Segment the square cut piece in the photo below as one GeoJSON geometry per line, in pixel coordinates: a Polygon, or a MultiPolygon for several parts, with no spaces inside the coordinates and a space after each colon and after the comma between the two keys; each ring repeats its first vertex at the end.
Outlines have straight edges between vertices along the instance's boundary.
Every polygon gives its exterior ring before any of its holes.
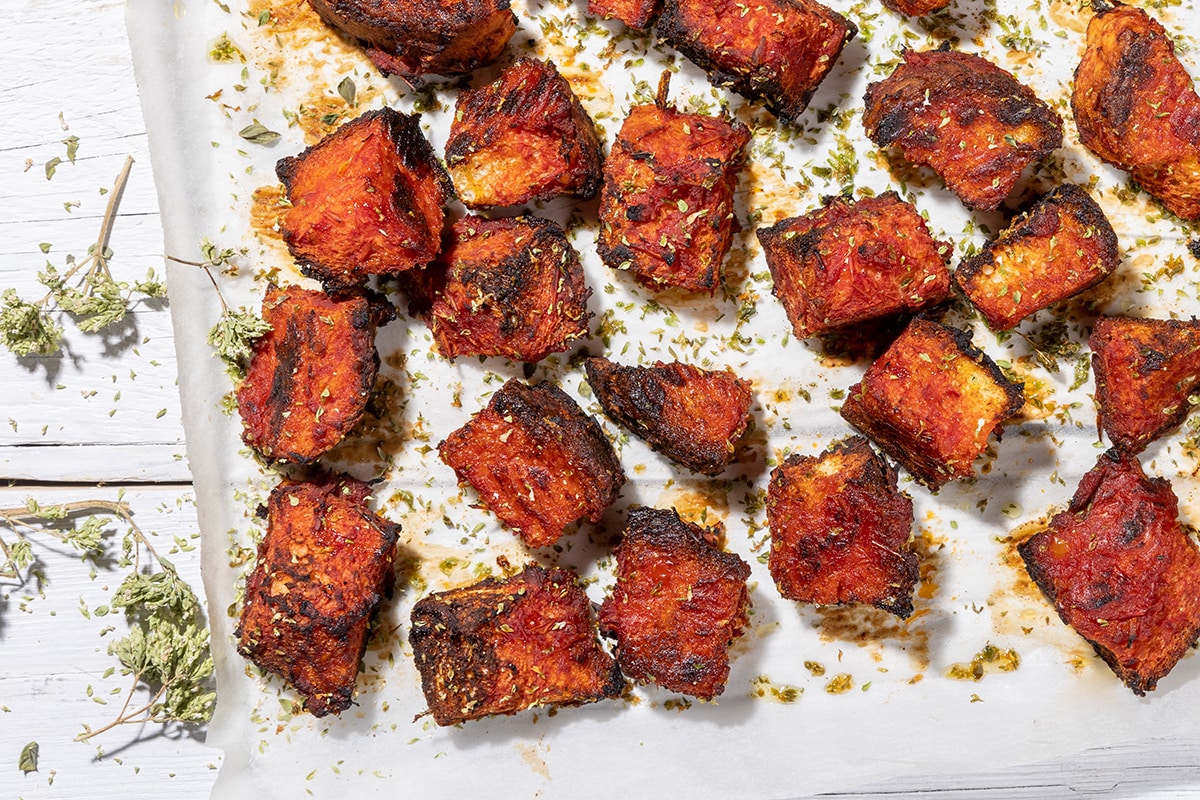
{"type": "Polygon", "coordinates": [[[368,509],[368,485],[347,477],[333,476],[319,482],[283,483],[273,490],[267,504],[267,531],[258,548],[257,563],[246,584],[244,604],[236,636],[238,652],[263,669],[281,675],[303,696],[305,709],[318,717],[342,712],[351,706],[358,667],[366,646],[369,623],[384,596],[390,594],[394,579],[393,560],[400,527],[368,509]]]}
{"type": "Polygon", "coordinates": [[[918,561],[911,544],[914,515],[911,497],[898,489],[896,471],[860,436],[854,436],[816,456],[793,455],[772,471],[765,507],[772,540],[768,568],[782,597],[820,605],[865,603],[905,619],[913,613],[913,591],[919,576],[918,561]]]}
{"type": "Polygon", "coordinates": [[[399,273],[431,262],[440,249],[445,203],[449,195],[449,180],[420,129],[419,117],[384,108],[366,113],[343,125],[301,154],[278,161],[276,171],[291,204],[280,220],[283,239],[305,273],[334,289],[364,285],[370,275],[399,273]]]}
{"type": "Polygon", "coordinates": [[[773,293],[781,300],[797,337],[804,338],[830,333],[856,323],[915,312],[946,299],[951,291],[948,264],[950,246],[934,239],[916,208],[889,191],[878,196],[855,201],[842,197],[828,197],[823,207],[803,216],[784,220],[756,231],[773,278],[773,293]]]}
{"type": "Polygon", "coordinates": [[[613,658],[600,647],[590,601],[571,571],[531,565],[509,579],[487,579],[472,586],[431,594],[412,607],[410,640],[428,709],[439,725],[446,726],[495,714],[508,715],[539,706],[570,706],[621,696],[626,684],[613,658]]]}
{"type": "Polygon", "coordinates": [[[985,449],[989,436],[1025,404],[1021,385],[1008,381],[993,360],[973,346],[968,333],[921,318],[914,319],[883,355],[868,368],[861,382],[850,388],[840,414],[927,487],[935,490],[948,482],[973,475],[973,462],[985,449]]]}
{"type": "Polygon", "coordinates": [[[662,4],[661,0],[587,0],[587,14],[607,19],[618,19],[628,27],[640,30],[648,29],[659,15],[662,4]]]}
{"type": "Polygon", "coordinates": [[[493,513],[531,548],[554,545],[570,525],[583,518],[598,522],[626,480],[615,452],[596,421],[582,411],[566,393],[550,383],[529,386],[513,378],[492,396],[487,406],[437,446],[442,460],[455,471],[460,482],[471,485],[478,493],[481,505],[493,513]]]}
{"type": "Polygon", "coordinates": [[[525,57],[511,65],[491,84],[459,94],[445,149],[448,172],[458,196],[468,208],[506,207],[566,195],[590,199],[600,190],[603,150],[591,120],[565,78],[561,76],[553,63],[525,57]]]}
{"type": "Polygon", "coordinates": [[[728,649],[745,627],[749,601],[747,582],[751,569],[739,556],[722,551],[716,544],[721,531],[684,522],[675,510],[634,507],[629,510],[627,527],[614,554],[617,562],[615,586],[600,608],[600,632],[616,640],[617,662],[625,675],[637,682],[654,683],[665,689],[709,700],[723,693],[730,669],[728,649]]]}
{"type": "Polygon", "coordinates": [[[980,312],[993,331],[1010,330],[1026,317],[1100,283],[1118,267],[1120,258],[1116,235],[1102,209],[1083,188],[1074,184],[1062,184],[1038,200],[1032,207],[1015,219],[995,240],[988,242],[978,254],[962,261],[953,279],[968,299],[980,312]]]}
{"type": "Polygon", "coordinates": [[[1125,317],[1100,317],[1089,339],[1095,383],[1099,425],[1115,446],[1132,453],[1140,452],[1151,442],[1180,425],[1194,407],[1191,401],[1200,391],[1200,321],[1141,319],[1125,317]]]}
{"type": "Polygon", "coordinates": [[[1083,478],[1067,510],[1053,515],[1048,528],[1017,546],[1031,577],[1054,605],[1061,619],[1087,640],[1118,677],[1138,696],[1150,691],[1196,643],[1200,633],[1200,551],[1178,520],[1178,501],[1167,479],[1146,477],[1136,456],[1111,449],[1100,457],[1095,467],[1083,478]]]}

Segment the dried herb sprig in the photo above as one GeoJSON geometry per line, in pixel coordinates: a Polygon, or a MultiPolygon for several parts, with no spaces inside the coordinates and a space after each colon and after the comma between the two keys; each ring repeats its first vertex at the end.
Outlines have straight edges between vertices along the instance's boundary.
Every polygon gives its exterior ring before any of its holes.
{"type": "Polygon", "coordinates": [[[17,356],[54,355],[60,351],[65,330],[55,317],[62,313],[72,315],[80,331],[95,333],[123,319],[134,296],[165,297],[166,288],[151,269],[144,280],[133,282],[117,281],[110,271],[109,262],[113,255],[109,243],[119,204],[133,164],[133,157],[127,157],[111,191],[97,240],[89,247],[85,258],[78,260],[72,255],[67,255],[65,268],[61,271],[47,260],[46,269],[38,273],[38,281],[49,290],[40,300],[33,302],[22,299],[13,288],[5,290],[0,298],[0,343],[17,356]]]}

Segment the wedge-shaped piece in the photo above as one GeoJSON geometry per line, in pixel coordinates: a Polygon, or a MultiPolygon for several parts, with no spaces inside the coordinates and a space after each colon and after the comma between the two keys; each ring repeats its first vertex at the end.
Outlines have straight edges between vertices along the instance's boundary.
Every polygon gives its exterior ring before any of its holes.
{"type": "Polygon", "coordinates": [[[948,298],[951,279],[947,267],[951,246],[933,239],[923,218],[914,207],[891,191],[855,202],[843,197],[828,197],[824,206],[806,215],[784,220],[756,231],[773,278],[773,292],[783,304],[797,336],[803,338],[825,334],[860,322],[917,311],[948,298]]]}
{"type": "Polygon", "coordinates": [[[922,52],[904,51],[902,63],[885,80],[870,84],[866,90],[863,123],[868,137],[880,146],[898,146],[908,161],[932,168],[969,209],[995,210],[1009,194],[1025,167],[1059,147],[1062,141],[1062,120],[1048,105],[1006,71],[979,56],[945,49],[922,52]]]}
{"type": "Polygon", "coordinates": [[[653,290],[677,287],[690,291],[714,293],[720,281],[720,266],[729,247],[734,223],[733,193],[750,134],[745,124],[723,118],[680,112],[667,104],[667,77],[664,73],[655,104],[635,106],[622,125],[605,166],[600,211],[601,226],[597,238],[597,250],[603,262],[611,268],[631,270],[639,282],[653,290]]]}
{"type": "Polygon", "coordinates": [[[998,432],[1003,421],[1023,407],[1022,387],[1006,379],[994,362],[972,345],[969,333],[920,318],[913,320],[888,350],[868,368],[861,382],[851,387],[840,411],[843,417],[873,440],[887,454],[909,470],[921,482],[935,490],[947,482],[971,476],[973,460],[982,453],[993,430],[998,432]]]}
{"type": "Polygon", "coordinates": [[[629,509],[627,526],[616,552],[616,584],[599,611],[601,633],[616,640],[617,659],[623,674],[640,683],[656,683],[663,688],[708,700],[722,694],[729,674],[728,648],[743,631],[749,606],[747,583],[751,568],[737,555],[721,551],[717,545],[722,531],[683,522],[676,511],[637,507],[629,509]]]}
{"type": "Polygon", "coordinates": [[[1083,478],[1067,510],[1053,516],[1048,528],[1017,547],[1031,577],[1055,606],[1061,619],[1092,644],[1098,654],[1136,695],[1154,690],[1157,684],[1196,643],[1200,633],[1200,552],[1178,520],[1178,502],[1168,480],[1146,477],[1136,456],[1111,450],[1101,456],[1096,466],[1083,478]]]}
{"type": "Polygon", "coordinates": [[[1140,452],[1151,442],[1182,423],[1193,407],[1190,399],[1200,393],[1200,322],[1119,317],[1102,317],[1097,322],[1089,339],[1096,386],[1099,425],[1117,447],[1133,453],[1140,452]]]}
{"type": "Polygon", "coordinates": [[[595,396],[608,416],[646,441],[655,450],[693,471],[708,475],[717,475],[725,469],[735,456],[737,443],[750,422],[751,385],[727,370],[706,370],[678,362],[659,362],[650,368],[619,365],[602,358],[589,358],[585,363],[586,376],[595,396]]]}
{"type": "Polygon", "coordinates": [[[352,294],[333,296],[317,290],[269,285],[264,296],[262,317],[272,328],[255,342],[248,372],[235,397],[244,425],[243,440],[266,458],[302,464],[312,462],[339,443],[362,417],[375,382],[379,361],[374,341],[376,327],[392,318],[395,309],[381,297],[352,294]]]}
{"type": "Polygon", "coordinates": [[[478,492],[481,503],[532,548],[552,545],[563,535],[565,528],[583,517],[597,523],[626,480],[612,446],[594,419],[584,413],[564,391],[546,382],[531,387],[513,378],[492,396],[487,407],[438,445],[440,458],[455,471],[460,482],[469,484],[478,492]]]}
{"type": "Polygon", "coordinates": [[[490,219],[468,216],[455,223],[445,250],[434,264],[412,279],[410,286],[411,311],[426,318],[440,355],[452,359],[463,356],[500,356],[518,361],[535,362],[549,354],[566,350],[572,341],[587,335],[591,313],[587,308],[590,293],[578,255],[560,227],[553,222],[533,217],[490,219]]]}
{"type": "Polygon", "coordinates": [[[589,600],[572,572],[559,568],[547,568],[534,564],[506,580],[488,579],[469,587],[432,594],[417,602],[412,610],[410,640],[430,714],[439,725],[446,726],[495,714],[512,714],[538,706],[571,706],[621,696],[626,684],[613,659],[600,646],[589,600]]]}
{"type": "Polygon", "coordinates": [[[366,646],[369,622],[384,596],[390,594],[394,578],[393,561],[400,526],[368,510],[369,487],[358,481],[340,475],[320,482],[281,484],[272,491],[267,506],[267,531],[258,548],[258,561],[246,584],[245,600],[237,633],[239,653],[267,671],[281,675],[303,696],[305,709],[317,716],[342,712],[351,705],[358,668],[366,646]]]}
{"type": "Polygon", "coordinates": [[[666,0],[656,29],[660,37],[708,73],[711,83],[728,87],[749,98],[761,101],[770,111],[784,121],[793,121],[803,113],[816,90],[835,64],[845,44],[857,34],[855,23],[814,0],[771,0],[750,4],[734,0],[666,0]]]}
{"type": "Polygon", "coordinates": [[[397,75],[414,84],[420,84],[426,75],[456,76],[466,74],[495,60],[502,52],[516,29],[516,18],[510,10],[510,0],[309,0],[310,4],[328,24],[364,44],[367,55],[385,75],[397,75]]]}
{"type": "Polygon", "coordinates": [[[602,147],[590,118],[554,64],[527,57],[512,64],[492,84],[459,94],[446,145],[446,164],[458,197],[470,208],[510,206],[565,195],[588,198],[595,196],[601,185],[602,147]]]}
{"type": "Polygon", "coordinates": [[[913,591],[918,578],[918,561],[910,542],[914,519],[912,499],[898,489],[896,471],[860,436],[855,436],[817,456],[792,455],[772,472],[765,507],[772,540],[768,568],[782,597],[822,605],[866,603],[906,619],[913,612],[913,591]]]}
{"type": "Polygon", "coordinates": [[[1200,100],[1190,76],[1175,54],[1173,41],[1161,24],[1139,8],[1111,2],[1109,8],[1095,15],[1088,25],[1085,51],[1075,74],[1071,107],[1082,144],[1105,161],[1128,172],[1148,192],[1179,217],[1191,220],[1200,219],[1200,100]]]}
{"type": "Polygon", "coordinates": [[[279,160],[275,171],[285,187],[290,204],[281,221],[282,236],[305,273],[335,288],[364,284],[370,274],[398,273],[432,261],[439,251],[449,181],[420,129],[418,117],[385,108],[369,112],[342,126],[299,155],[279,160]]]}
{"type": "Polygon", "coordinates": [[[898,13],[908,16],[924,16],[950,5],[950,0],[881,0],[886,7],[898,13]]]}
{"type": "Polygon", "coordinates": [[[1062,184],[1041,198],[976,255],[963,261],[955,272],[955,281],[963,293],[980,312],[993,331],[1013,329],[1023,318],[1100,283],[1118,267],[1120,258],[1116,236],[1104,212],[1082,187],[1072,184],[1062,184]]]}
{"type": "Polygon", "coordinates": [[[588,0],[587,11],[588,15],[611,19],[618,19],[629,27],[641,30],[649,28],[659,14],[662,4],[661,0],[588,0]]]}

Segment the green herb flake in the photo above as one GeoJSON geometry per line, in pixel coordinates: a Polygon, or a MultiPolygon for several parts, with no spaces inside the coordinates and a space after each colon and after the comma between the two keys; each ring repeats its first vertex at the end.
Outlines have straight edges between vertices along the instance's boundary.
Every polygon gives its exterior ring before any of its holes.
{"type": "Polygon", "coordinates": [[[38,771],[39,744],[35,741],[31,741],[24,746],[21,751],[18,762],[18,768],[25,774],[38,771]]]}
{"type": "Polygon", "coordinates": [[[356,107],[356,86],[352,78],[348,76],[340,81],[337,87],[337,92],[346,103],[352,107],[356,107]]]}
{"type": "Polygon", "coordinates": [[[256,121],[240,130],[238,134],[241,138],[252,143],[262,145],[270,145],[280,138],[280,134],[267,128],[260,123],[256,121]]]}

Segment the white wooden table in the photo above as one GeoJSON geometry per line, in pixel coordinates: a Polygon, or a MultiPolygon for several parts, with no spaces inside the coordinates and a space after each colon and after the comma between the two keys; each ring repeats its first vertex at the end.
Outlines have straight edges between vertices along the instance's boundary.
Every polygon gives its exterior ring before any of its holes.
{"type": "MultiPolygon", "coordinates": [[[[136,160],[112,238],[113,266],[120,279],[137,280],[151,267],[162,272],[162,235],[143,122],[129,56],[122,0],[5,0],[0,6],[0,30],[7,32],[0,67],[0,288],[14,287],[24,298],[40,297],[35,275],[48,259],[60,266],[68,252],[81,256],[95,238],[106,200],[99,191],[110,186],[127,154],[136,160]],[[64,137],[79,139],[76,163],[67,163],[64,137]],[[64,161],[47,181],[45,163],[56,155],[64,161]]],[[[31,495],[46,503],[114,497],[123,489],[142,528],[155,531],[162,543],[195,541],[197,528],[183,448],[169,307],[138,305],[127,324],[112,336],[84,335],[68,327],[66,351],[60,357],[19,359],[1,351],[0,507],[20,505],[31,495]]],[[[208,797],[221,755],[205,745],[203,729],[145,727],[116,729],[87,745],[72,741],[84,724],[104,724],[116,711],[101,702],[123,682],[102,675],[114,662],[100,633],[105,621],[80,613],[101,601],[117,573],[94,572],[68,551],[46,544],[36,550],[47,582],[41,587],[0,582],[0,798],[112,798],[167,792],[180,800],[208,797]],[[32,740],[40,745],[39,771],[23,775],[17,765],[21,749],[32,740]]],[[[1200,798],[1200,722],[1193,736],[1084,752],[1072,758],[994,774],[935,776],[898,780],[840,797],[959,796],[998,798],[1200,798]]],[[[186,577],[199,588],[199,552],[182,548],[171,557],[186,577]]],[[[985,731],[963,747],[1004,747],[985,731]]],[[[897,747],[921,747],[921,742],[902,742],[897,747]]]]}

